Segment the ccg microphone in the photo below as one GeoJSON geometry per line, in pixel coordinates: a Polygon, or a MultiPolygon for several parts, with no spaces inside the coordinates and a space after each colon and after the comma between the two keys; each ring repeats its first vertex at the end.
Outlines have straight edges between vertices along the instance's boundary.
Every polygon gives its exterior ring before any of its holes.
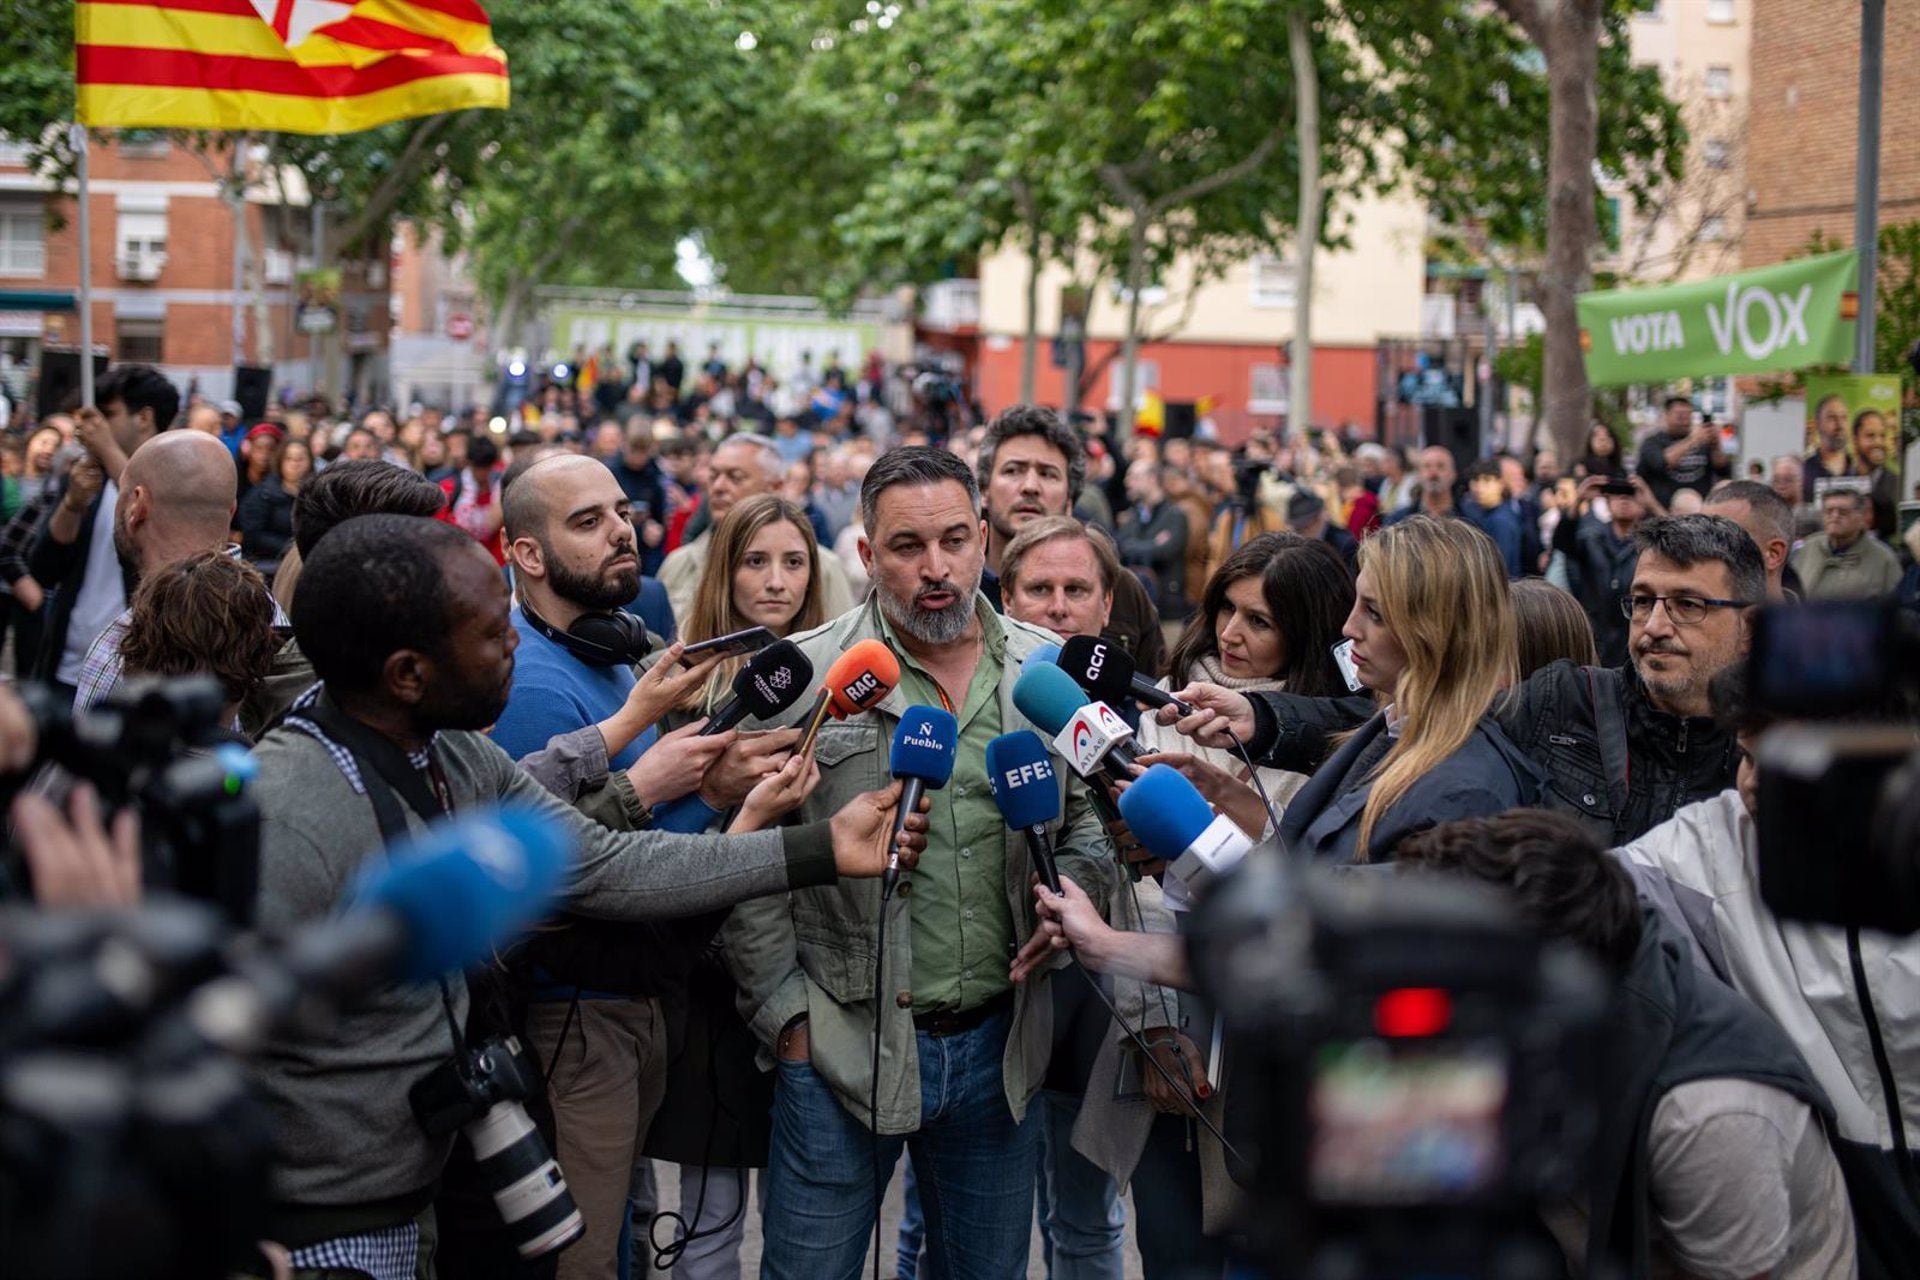
{"type": "Polygon", "coordinates": [[[1120,813],[1144,848],[1168,863],[1170,872],[1192,895],[1203,890],[1245,858],[1253,843],[1228,816],[1216,814],[1190,781],[1169,765],[1157,764],[1146,770],[1119,798],[1120,813]]]}
{"type": "Polygon", "coordinates": [[[1129,745],[1133,733],[1126,724],[1105,702],[1089,702],[1077,682],[1057,665],[1025,665],[1012,693],[1015,706],[1027,719],[1054,736],[1053,747],[1082,778],[1090,778],[1103,769],[1116,780],[1132,781],[1131,767],[1136,759],[1129,745]]]}
{"type": "MultiPolygon", "coordinates": [[[[909,815],[916,812],[924,791],[944,788],[953,771],[957,750],[958,728],[954,715],[942,709],[918,705],[905,709],[896,730],[890,751],[890,774],[905,781],[893,824],[893,835],[897,837],[909,815]]],[[[897,844],[890,849],[888,863],[882,878],[883,898],[891,896],[899,875],[897,844]]]]}
{"type": "Polygon", "coordinates": [[[1077,636],[1068,639],[1055,664],[1065,671],[1094,699],[1116,707],[1129,698],[1155,706],[1173,706],[1183,715],[1192,715],[1192,708],[1136,673],[1136,666],[1130,655],[1117,643],[1101,638],[1077,636]]]}
{"type": "Polygon", "coordinates": [[[724,732],[749,719],[766,719],[792,706],[813,678],[812,664],[791,640],[780,640],[756,653],[737,673],[731,685],[731,696],[697,736],[708,736],[724,732]]]}
{"type": "Polygon", "coordinates": [[[868,638],[859,642],[840,655],[828,669],[798,750],[801,755],[811,748],[815,738],[827,718],[845,719],[869,709],[885,699],[899,683],[900,673],[897,658],[880,640],[868,638]]]}
{"type": "Polygon", "coordinates": [[[1025,836],[1031,857],[1044,883],[1056,895],[1062,891],[1047,826],[1061,818],[1061,801],[1058,783],[1046,745],[1038,735],[1029,730],[1020,730],[993,738],[986,747],[985,761],[995,800],[1009,828],[1020,830],[1025,836]]]}

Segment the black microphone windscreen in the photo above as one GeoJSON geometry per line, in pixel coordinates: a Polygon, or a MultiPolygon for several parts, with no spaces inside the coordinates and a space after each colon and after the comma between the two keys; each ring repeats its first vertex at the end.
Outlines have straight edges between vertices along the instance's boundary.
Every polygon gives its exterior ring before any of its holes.
{"type": "Polygon", "coordinates": [[[747,718],[767,719],[791,706],[811,687],[814,672],[810,662],[792,641],[782,640],[759,651],[736,676],[732,686],[735,695],[745,705],[747,718]]]}
{"type": "Polygon", "coordinates": [[[1063,646],[1057,663],[1095,700],[1114,706],[1123,706],[1130,696],[1135,667],[1131,657],[1115,642],[1102,638],[1076,636],[1068,639],[1063,646]]]}

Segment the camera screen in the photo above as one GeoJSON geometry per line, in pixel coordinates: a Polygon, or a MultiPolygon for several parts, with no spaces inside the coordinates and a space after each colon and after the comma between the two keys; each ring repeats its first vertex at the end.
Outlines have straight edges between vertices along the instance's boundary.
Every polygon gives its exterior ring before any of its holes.
{"type": "Polygon", "coordinates": [[[1755,632],[1751,669],[1752,697],[1759,706],[1788,715],[1831,716],[1867,709],[1883,696],[1889,673],[1886,668],[1887,616],[1878,602],[1827,602],[1764,609],[1755,632]]]}
{"type": "Polygon", "coordinates": [[[1418,1205],[1470,1199],[1496,1186],[1504,1169],[1503,1117],[1509,1088],[1507,1060],[1496,1046],[1482,1043],[1365,1040],[1324,1045],[1315,1058],[1307,1103],[1312,1126],[1308,1174],[1312,1195],[1320,1203],[1352,1205],[1418,1205]]]}

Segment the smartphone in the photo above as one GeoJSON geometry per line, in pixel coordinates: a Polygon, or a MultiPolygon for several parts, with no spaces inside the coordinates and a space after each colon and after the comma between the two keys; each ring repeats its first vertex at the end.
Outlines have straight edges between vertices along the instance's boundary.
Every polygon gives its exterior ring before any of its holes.
{"type": "Polygon", "coordinates": [[[1363,686],[1352,658],[1353,640],[1344,640],[1331,648],[1332,655],[1350,691],[1359,692],[1363,686]]]}
{"type": "Polygon", "coordinates": [[[1629,480],[1621,479],[1605,481],[1598,489],[1603,495],[1631,497],[1637,496],[1637,489],[1629,480]]]}
{"type": "Polygon", "coordinates": [[[716,653],[723,657],[733,657],[753,653],[773,643],[776,638],[770,630],[762,625],[687,646],[680,661],[689,666],[706,656],[716,653]]]}

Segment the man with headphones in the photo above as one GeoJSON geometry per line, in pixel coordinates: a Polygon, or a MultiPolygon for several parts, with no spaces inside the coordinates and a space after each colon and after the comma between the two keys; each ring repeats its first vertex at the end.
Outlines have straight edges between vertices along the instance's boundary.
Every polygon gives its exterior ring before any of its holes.
{"type": "MultiPolygon", "coordinates": [[[[586,1237],[561,1258],[561,1278],[613,1276],[613,1251],[633,1160],[665,1089],[669,1036],[661,1002],[675,996],[721,917],[715,915],[640,925],[564,916],[517,952],[513,970],[527,1000],[527,1038],[546,1065],[560,1160],[588,1222],[586,1237]]],[[[640,571],[628,500],[612,473],[594,458],[556,453],[531,465],[504,492],[504,529],[518,594],[511,620],[520,637],[510,699],[490,735],[516,760],[540,750],[555,736],[633,718],[621,714],[638,684],[633,666],[648,654],[652,643],[643,622],[621,607],[637,594],[640,571]]],[[[630,741],[608,740],[605,785],[576,801],[576,807],[611,829],[703,830],[740,802],[753,783],[785,762],[799,731],[741,737],[734,732],[699,737],[697,721],[662,737],[649,724],[630,741]]],[[[707,673],[699,667],[655,674],[655,702],[707,673]]]]}

